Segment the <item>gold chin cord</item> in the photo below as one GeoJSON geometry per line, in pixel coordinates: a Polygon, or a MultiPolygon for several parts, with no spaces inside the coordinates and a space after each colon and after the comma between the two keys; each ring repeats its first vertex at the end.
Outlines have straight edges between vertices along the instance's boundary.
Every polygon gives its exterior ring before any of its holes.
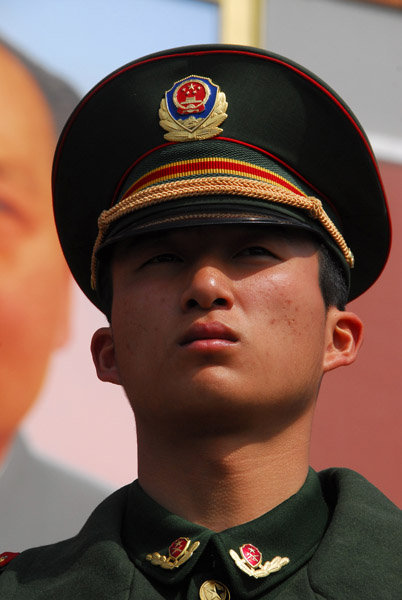
{"type": "Polygon", "coordinates": [[[105,239],[107,231],[110,225],[126,215],[147,207],[186,197],[207,196],[243,196],[294,207],[307,212],[310,218],[317,220],[325,229],[337,244],[351,269],[354,265],[354,257],[344,238],[323,208],[321,201],[315,197],[299,195],[275,185],[249,179],[223,176],[206,177],[162,183],[141,190],[126,197],[109,209],[102,212],[98,220],[98,234],[93,248],[91,264],[91,283],[92,289],[96,290],[96,252],[105,239]]]}

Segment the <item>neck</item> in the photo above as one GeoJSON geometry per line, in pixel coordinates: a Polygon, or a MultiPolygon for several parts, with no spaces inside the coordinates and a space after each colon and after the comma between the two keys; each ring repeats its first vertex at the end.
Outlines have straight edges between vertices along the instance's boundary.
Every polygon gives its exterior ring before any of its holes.
{"type": "Polygon", "coordinates": [[[139,459],[139,483],[147,494],[170,511],[188,520],[218,532],[255,519],[278,505],[297,492],[304,483],[308,471],[311,416],[307,416],[267,439],[250,438],[249,434],[213,435],[209,436],[204,432],[199,437],[192,435],[191,439],[185,439],[182,430],[180,436],[172,432],[166,439],[152,431],[149,436],[138,424],[139,459]]]}

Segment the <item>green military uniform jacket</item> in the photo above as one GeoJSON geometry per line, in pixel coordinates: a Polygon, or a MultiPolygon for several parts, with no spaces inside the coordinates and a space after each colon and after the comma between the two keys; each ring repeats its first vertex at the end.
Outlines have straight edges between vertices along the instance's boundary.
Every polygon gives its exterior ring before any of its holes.
{"type": "Polygon", "coordinates": [[[217,600],[255,600],[262,599],[293,600],[400,600],[402,596],[402,512],[361,476],[347,469],[333,469],[317,474],[311,470],[301,490],[276,508],[254,521],[217,533],[173,515],[149,498],[136,482],[114,493],[95,510],[80,533],[72,539],[23,552],[5,567],[0,578],[0,599],[5,600],[133,600],[217,600]],[[270,574],[261,577],[263,566],[270,574]],[[168,563],[174,568],[163,568],[168,563]],[[187,543],[188,548],[180,554],[187,543]]]}

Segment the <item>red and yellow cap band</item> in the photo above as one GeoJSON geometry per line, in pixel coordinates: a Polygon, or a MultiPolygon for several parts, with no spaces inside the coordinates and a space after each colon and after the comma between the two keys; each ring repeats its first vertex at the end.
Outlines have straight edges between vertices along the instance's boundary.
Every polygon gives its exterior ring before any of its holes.
{"type": "Polygon", "coordinates": [[[271,170],[246,161],[234,160],[222,157],[206,157],[187,160],[174,161],[154,169],[144,174],[130,186],[124,194],[123,199],[127,198],[133,194],[153,185],[185,179],[194,178],[220,176],[241,177],[263,182],[276,186],[302,196],[306,195],[300,188],[286,179],[286,178],[271,170]]]}
{"type": "MultiPolygon", "coordinates": [[[[281,182],[270,182],[268,173],[265,180],[261,180],[230,175],[211,175],[209,169],[208,176],[201,176],[183,178],[182,176],[172,180],[171,176],[162,182],[154,183],[147,186],[143,185],[136,189],[136,184],[132,185],[120,201],[109,209],[102,212],[98,220],[98,235],[93,249],[91,271],[91,287],[96,290],[96,253],[105,240],[109,228],[112,224],[126,216],[142,209],[182,198],[195,198],[201,196],[235,196],[256,199],[283,205],[307,212],[308,216],[312,219],[317,220],[332,238],[341,251],[348,265],[352,268],[354,263],[353,255],[340,232],[325,211],[320,200],[311,196],[307,196],[299,190],[295,192],[286,185],[286,180],[280,176],[281,182]]],[[[161,169],[156,169],[154,174],[158,177],[161,173],[155,173],[161,169]]],[[[148,173],[145,177],[150,178],[148,173]]]]}

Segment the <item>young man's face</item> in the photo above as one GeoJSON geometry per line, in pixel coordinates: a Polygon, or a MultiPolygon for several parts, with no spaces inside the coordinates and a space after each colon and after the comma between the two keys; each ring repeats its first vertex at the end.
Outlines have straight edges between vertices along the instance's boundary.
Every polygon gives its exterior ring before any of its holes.
{"type": "Polygon", "coordinates": [[[263,420],[265,411],[282,419],[294,418],[315,400],[323,370],[323,364],[332,333],[318,282],[318,258],[315,244],[304,234],[290,230],[252,225],[223,225],[185,228],[139,238],[118,249],[113,265],[112,347],[108,365],[117,368],[110,380],[123,384],[138,422],[161,423],[171,421],[196,424],[206,420],[213,427],[239,423],[253,416],[263,420]]]}

